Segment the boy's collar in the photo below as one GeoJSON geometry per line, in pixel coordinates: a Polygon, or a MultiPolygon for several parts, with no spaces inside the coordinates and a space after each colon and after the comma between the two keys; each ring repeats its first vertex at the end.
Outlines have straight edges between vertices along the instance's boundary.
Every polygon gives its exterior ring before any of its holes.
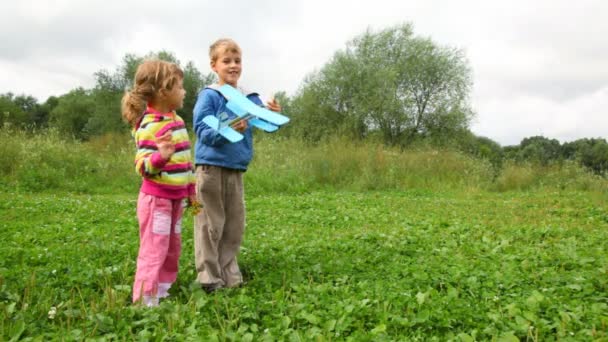
{"type": "MultiPolygon", "coordinates": [[[[254,94],[259,94],[256,92],[249,91],[244,88],[240,86],[238,86],[234,88],[236,89],[243,94],[247,96],[254,94]]],[[[219,91],[219,87],[223,86],[218,83],[213,83],[215,84],[208,85],[207,88],[208,88],[219,91]]]]}

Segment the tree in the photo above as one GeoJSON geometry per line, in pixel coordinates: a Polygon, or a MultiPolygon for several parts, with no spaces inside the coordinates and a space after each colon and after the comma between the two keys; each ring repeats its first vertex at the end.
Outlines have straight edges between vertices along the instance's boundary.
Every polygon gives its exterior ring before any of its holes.
{"type": "Polygon", "coordinates": [[[608,143],[603,139],[595,139],[594,144],[588,149],[581,151],[580,158],[581,164],[588,168],[597,174],[601,174],[605,175],[608,170],[608,143]]]}
{"type": "Polygon", "coordinates": [[[180,62],[171,52],[165,51],[158,52],[151,52],[144,56],[139,56],[132,54],[128,54],[124,56],[121,64],[112,73],[104,69],[95,73],[96,83],[94,90],[94,94],[98,100],[98,108],[90,128],[93,131],[101,133],[110,130],[116,130],[121,125],[120,120],[120,99],[122,98],[124,91],[132,87],[133,82],[137,68],[145,59],[158,59],[174,63],[180,66],[184,74],[183,86],[186,91],[186,95],[183,108],[178,110],[178,114],[185,120],[187,124],[192,124],[192,114],[199,90],[209,84],[213,83],[215,75],[213,73],[207,74],[202,74],[190,60],[183,68],[180,62]],[[107,118],[111,121],[106,122],[107,118]]]}
{"type": "Polygon", "coordinates": [[[542,136],[534,136],[532,137],[524,138],[521,142],[519,151],[516,157],[521,160],[537,162],[543,165],[546,165],[552,162],[559,161],[561,158],[561,146],[558,140],[554,139],[549,139],[542,136]]]}
{"type": "Polygon", "coordinates": [[[351,116],[349,119],[348,112],[343,108],[348,105],[343,101],[341,102],[332,96],[335,92],[330,91],[329,84],[319,75],[310,75],[305,82],[306,85],[293,100],[289,109],[285,113],[291,117],[291,122],[289,128],[292,132],[310,142],[318,142],[323,138],[337,133],[354,135],[355,139],[363,137],[363,132],[347,129],[348,126],[356,126],[355,119],[351,116]]]}
{"type": "Polygon", "coordinates": [[[14,126],[21,128],[27,124],[27,114],[20,105],[15,102],[15,96],[11,93],[8,93],[0,95],[0,127],[7,126],[7,125],[14,126]]]}
{"type": "Polygon", "coordinates": [[[470,132],[462,135],[459,141],[459,148],[465,152],[479,158],[487,160],[492,164],[496,176],[502,167],[504,156],[503,148],[496,142],[486,137],[481,136],[477,136],[470,132]]]}
{"type": "Polygon", "coordinates": [[[203,74],[194,66],[193,62],[189,61],[183,69],[184,75],[183,85],[186,92],[182,109],[178,110],[178,114],[183,118],[187,125],[192,126],[193,120],[193,109],[197,99],[199,91],[206,86],[215,82],[216,78],[215,73],[203,74]]]}
{"type": "Polygon", "coordinates": [[[94,103],[94,107],[89,118],[83,128],[83,132],[86,136],[99,135],[108,132],[124,130],[127,126],[122,120],[121,111],[121,99],[126,89],[131,87],[137,67],[145,58],[132,54],[126,54],[123,58],[121,63],[112,73],[104,69],[94,73],[96,82],[95,87],[91,90],[90,95],[94,103]]]}
{"type": "Polygon", "coordinates": [[[566,159],[577,160],[582,165],[591,170],[597,174],[605,174],[608,170],[608,144],[605,139],[601,138],[593,139],[583,138],[572,142],[564,143],[562,147],[562,154],[566,159]]]}
{"type": "Polygon", "coordinates": [[[29,112],[30,123],[36,128],[44,128],[48,126],[48,122],[51,111],[57,106],[58,102],[58,98],[54,96],[50,96],[45,102],[41,104],[37,103],[33,112],[29,112]]]}
{"type": "Polygon", "coordinates": [[[57,129],[61,132],[69,134],[78,139],[84,139],[90,136],[85,129],[94,112],[95,101],[90,91],[81,88],[77,88],[58,98],[57,106],[50,112],[49,125],[57,129]]]}
{"type": "MultiPolygon", "coordinates": [[[[385,142],[391,144],[406,144],[418,138],[448,136],[467,129],[473,114],[468,103],[468,95],[471,87],[470,70],[463,53],[457,49],[438,46],[429,39],[414,36],[411,25],[405,24],[374,33],[369,30],[348,43],[345,50],[337,52],[329,63],[308,78],[294,100],[294,106],[300,113],[299,122],[304,126],[299,131],[310,132],[319,128],[318,123],[324,123],[326,131],[348,131],[351,136],[362,137],[372,130],[379,130],[385,142]]],[[[311,136],[316,140],[318,133],[311,136]]]]}

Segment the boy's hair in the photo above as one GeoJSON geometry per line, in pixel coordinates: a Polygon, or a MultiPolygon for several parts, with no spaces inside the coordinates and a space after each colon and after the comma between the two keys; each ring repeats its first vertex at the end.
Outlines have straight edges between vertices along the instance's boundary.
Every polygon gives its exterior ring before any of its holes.
{"type": "Polygon", "coordinates": [[[228,38],[219,39],[212,44],[209,49],[209,55],[211,62],[215,62],[219,57],[220,53],[231,52],[241,54],[241,50],[237,43],[233,40],[228,38]]]}
{"type": "Polygon", "coordinates": [[[183,72],[176,64],[159,60],[147,60],[138,66],[135,74],[133,88],[124,94],[121,103],[123,119],[133,127],[137,125],[144,113],[146,104],[152,100],[163,89],[170,91],[183,76],[183,72]]]}

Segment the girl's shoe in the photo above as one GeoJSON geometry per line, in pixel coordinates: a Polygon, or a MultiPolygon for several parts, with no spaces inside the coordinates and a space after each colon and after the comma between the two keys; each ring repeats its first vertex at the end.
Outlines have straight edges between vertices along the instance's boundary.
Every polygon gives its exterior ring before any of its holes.
{"type": "Polygon", "coordinates": [[[169,290],[172,285],[172,283],[159,283],[158,286],[158,292],[157,297],[160,298],[165,298],[169,296],[169,290]]]}
{"type": "Polygon", "coordinates": [[[144,295],[142,300],[142,304],[146,307],[157,307],[159,304],[159,298],[156,296],[146,296],[144,295]]]}

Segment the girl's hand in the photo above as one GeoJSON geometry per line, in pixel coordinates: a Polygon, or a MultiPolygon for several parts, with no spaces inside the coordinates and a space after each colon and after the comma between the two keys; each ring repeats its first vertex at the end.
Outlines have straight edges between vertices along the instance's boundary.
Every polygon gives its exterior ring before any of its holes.
{"type": "Polygon", "coordinates": [[[281,107],[279,103],[274,99],[276,98],[272,98],[271,100],[267,102],[267,108],[272,111],[276,112],[280,112],[281,111],[281,107]]]}
{"type": "Polygon", "coordinates": [[[195,194],[192,194],[188,196],[188,202],[190,206],[192,206],[197,203],[196,196],[195,194]]]}
{"type": "Polygon", "coordinates": [[[175,151],[175,145],[172,141],[172,131],[170,130],[161,136],[156,138],[156,143],[160,154],[163,159],[168,160],[172,156],[175,151]]]}
{"type": "Polygon", "coordinates": [[[193,215],[195,216],[199,214],[203,208],[203,205],[196,200],[196,196],[194,194],[188,196],[188,204],[191,209],[193,215]]]}

